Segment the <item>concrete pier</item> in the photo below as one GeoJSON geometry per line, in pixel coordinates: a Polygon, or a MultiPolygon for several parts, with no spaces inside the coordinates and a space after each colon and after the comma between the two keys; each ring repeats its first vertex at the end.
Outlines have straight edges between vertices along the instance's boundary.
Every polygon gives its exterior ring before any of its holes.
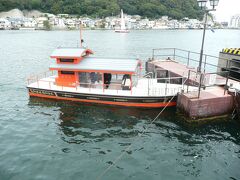
{"type": "Polygon", "coordinates": [[[197,119],[223,115],[228,114],[229,114],[233,111],[233,107],[234,101],[232,96],[226,93],[224,96],[224,89],[221,87],[213,87],[203,91],[202,90],[199,98],[196,97],[198,96],[197,92],[182,93],[178,95],[177,106],[177,108],[181,110],[183,112],[191,119],[197,119]]]}

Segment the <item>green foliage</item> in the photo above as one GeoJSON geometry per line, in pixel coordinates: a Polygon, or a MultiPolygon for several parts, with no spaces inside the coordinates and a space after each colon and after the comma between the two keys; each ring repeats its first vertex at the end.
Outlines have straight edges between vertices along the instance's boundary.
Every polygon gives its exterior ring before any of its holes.
{"type": "Polygon", "coordinates": [[[50,29],[51,31],[51,26],[48,20],[47,20],[43,22],[44,29],[49,31],[50,29]]]}
{"type": "Polygon", "coordinates": [[[202,18],[202,13],[199,8],[196,0],[0,0],[0,11],[6,11],[15,8],[31,10],[34,9],[40,10],[46,12],[57,14],[62,13],[81,15],[86,15],[94,17],[104,17],[113,15],[117,15],[120,13],[120,9],[123,9],[124,12],[131,15],[139,15],[151,18],[157,18],[161,16],[166,15],[173,18],[180,19],[184,17],[195,18],[202,18]]]}

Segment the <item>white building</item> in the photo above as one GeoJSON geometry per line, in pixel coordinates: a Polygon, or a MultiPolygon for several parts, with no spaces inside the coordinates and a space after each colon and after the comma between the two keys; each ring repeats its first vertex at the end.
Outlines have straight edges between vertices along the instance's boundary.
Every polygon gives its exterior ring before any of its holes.
{"type": "Polygon", "coordinates": [[[234,28],[240,28],[240,14],[233,16],[232,17],[230,21],[229,27],[234,28]]]}
{"type": "Polygon", "coordinates": [[[57,17],[62,18],[68,18],[69,16],[69,14],[58,14],[57,17]]]}
{"type": "Polygon", "coordinates": [[[10,29],[11,27],[11,22],[4,18],[0,18],[0,29],[10,29]]]}
{"type": "Polygon", "coordinates": [[[65,23],[65,19],[63,18],[55,18],[54,20],[54,24],[56,29],[63,29],[67,28],[66,24],[65,23]]]}
{"type": "Polygon", "coordinates": [[[168,25],[166,24],[168,24],[168,20],[166,18],[162,18],[155,21],[155,27],[154,25],[153,29],[169,29],[168,25]]]}
{"type": "Polygon", "coordinates": [[[36,20],[35,20],[32,18],[25,18],[23,21],[22,27],[23,26],[24,27],[31,28],[35,28],[37,24],[36,20]]]}
{"type": "MultiPolygon", "coordinates": [[[[188,27],[191,29],[196,29],[200,28],[202,23],[198,20],[196,19],[189,19],[188,22],[188,27]]],[[[212,24],[213,22],[212,21],[208,21],[207,24],[210,26],[214,25],[212,24]]]]}
{"type": "Polygon", "coordinates": [[[66,19],[65,23],[68,28],[72,29],[76,28],[76,21],[73,19],[66,19]]]}

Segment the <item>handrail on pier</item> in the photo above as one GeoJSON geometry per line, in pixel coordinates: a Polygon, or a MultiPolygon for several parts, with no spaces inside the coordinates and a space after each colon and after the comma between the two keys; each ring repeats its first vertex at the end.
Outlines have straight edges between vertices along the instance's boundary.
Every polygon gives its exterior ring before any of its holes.
{"type": "MultiPolygon", "coordinates": [[[[173,60],[177,62],[180,62],[188,66],[193,66],[191,67],[197,68],[199,64],[200,54],[199,52],[190,51],[182,49],[176,48],[157,48],[152,50],[152,60],[159,60],[159,57],[173,60]]],[[[216,69],[221,67],[213,63],[211,63],[207,60],[209,60],[213,61],[213,59],[217,60],[214,62],[217,62],[219,58],[220,59],[226,60],[227,62],[232,61],[225,58],[221,58],[216,56],[211,55],[203,54],[203,59],[204,61],[202,62],[203,72],[206,72],[210,70],[213,72],[216,72],[216,69]]],[[[227,63],[226,68],[228,68],[228,64],[230,63],[227,63]]]]}

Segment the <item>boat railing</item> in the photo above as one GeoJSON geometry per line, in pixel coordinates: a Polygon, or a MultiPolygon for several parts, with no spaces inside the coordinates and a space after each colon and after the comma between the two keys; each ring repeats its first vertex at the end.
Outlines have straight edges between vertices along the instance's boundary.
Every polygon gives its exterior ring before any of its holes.
{"type": "Polygon", "coordinates": [[[187,91],[187,77],[169,77],[165,78],[144,78],[142,79],[146,79],[148,84],[147,85],[147,94],[150,96],[155,96],[160,95],[165,96],[172,95],[176,95],[181,92],[187,91]]]}
{"type": "Polygon", "coordinates": [[[55,71],[47,71],[39,73],[36,75],[30,75],[27,79],[27,85],[31,84],[32,83],[36,82],[44,78],[46,78],[52,76],[56,76],[57,74],[57,72],[55,71]]]}
{"type": "Polygon", "coordinates": [[[144,94],[150,96],[164,96],[175,95],[180,92],[186,91],[186,78],[181,77],[161,78],[142,78],[138,80],[145,79],[145,84],[141,87],[141,83],[136,85],[132,84],[124,85],[120,83],[114,83],[106,84],[102,83],[102,81],[94,83],[81,83],[77,82],[70,85],[71,87],[64,86],[60,85],[56,85],[54,76],[48,77],[48,73],[43,73],[42,76],[43,78],[40,79],[41,76],[33,77],[30,79],[28,79],[28,83],[32,82],[31,87],[34,87],[42,89],[57,90],[61,91],[94,93],[120,95],[139,95],[144,94]]]}
{"type": "Polygon", "coordinates": [[[53,90],[67,91],[84,92],[89,92],[93,93],[93,92],[97,93],[106,94],[110,93],[117,94],[127,94],[131,95],[132,94],[132,90],[131,86],[127,87],[124,88],[122,84],[118,83],[114,83],[106,84],[102,83],[102,81],[98,83],[81,83],[77,82],[70,84],[68,85],[70,86],[56,85],[55,80],[55,78],[51,78],[43,76],[44,77],[40,79],[39,76],[37,77],[32,77],[28,78],[28,85],[32,85],[34,87],[42,89],[53,90]]]}

